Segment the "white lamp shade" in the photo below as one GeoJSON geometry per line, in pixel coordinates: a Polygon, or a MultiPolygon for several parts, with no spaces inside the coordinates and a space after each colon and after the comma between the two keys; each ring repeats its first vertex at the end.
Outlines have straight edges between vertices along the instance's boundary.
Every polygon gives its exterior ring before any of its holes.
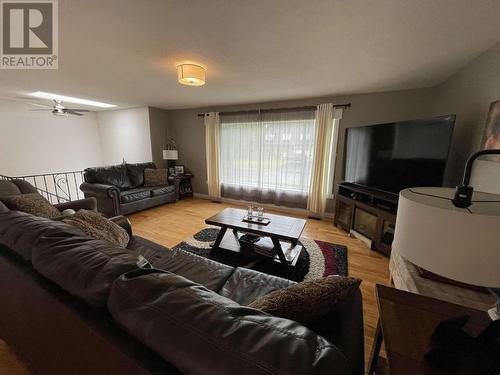
{"type": "Polygon", "coordinates": [[[474,285],[495,288],[500,286],[500,196],[492,194],[475,192],[473,196],[473,205],[466,209],[455,208],[451,201],[454,195],[454,189],[444,188],[412,188],[404,190],[400,193],[394,240],[392,249],[411,262],[429,271],[447,278],[474,285]]]}
{"type": "Polygon", "coordinates": [[[163,159],[166,160],[178,160],[178,151],[176,150],[163,150],[163,159]]]}
{"type": "Polygon", "coordinates": [[[177,66],[178,80],[180,84],[191,86],[201,86],[205,84],[206,80],[206,71],[204,67],[198,65],[192,64],[181,64],[177,66]]]}

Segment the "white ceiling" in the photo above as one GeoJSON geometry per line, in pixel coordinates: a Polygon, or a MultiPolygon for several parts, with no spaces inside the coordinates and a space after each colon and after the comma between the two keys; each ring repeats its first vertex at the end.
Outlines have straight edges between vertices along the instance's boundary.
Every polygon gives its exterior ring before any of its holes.
{"type": "Polygon", "coordinates": [[[427,87],[440,83],[500,39],[500,0],[224,0],[61,0],[59,4],[59,69],[51,71],[0,70],[0,96],[19,96],[38,90],[108,102],[124,106],[150,105],[165,108],[181,108],[256,102],[427,87]],[[182,61],[198,62],[208,67],[207,84],[202,87],[187,87],[177,84],[175,64],[182,61]]]}

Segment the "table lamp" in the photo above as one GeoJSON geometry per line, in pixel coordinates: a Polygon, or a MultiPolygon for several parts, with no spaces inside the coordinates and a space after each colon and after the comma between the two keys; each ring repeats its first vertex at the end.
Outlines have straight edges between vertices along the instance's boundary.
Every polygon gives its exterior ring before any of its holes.
{"type": "Polygon", "coordinates": [[[172,167],[175,165],[175,161],[178,160],[178,150],[170,149],[166,149],[168,150],[163,150],[163,159],[166,160],[167,160],[167,167],[172,167]]]}
{"type": "MultiPolygon", "coordinates": [[[[409,261],[426,270],[441,276],[464,283],[490,288],[500,288],[500,195],[474,191],[468,184],[468,180],[472,163],[468,164],[464,182],[458,189],[431,187],[410,188],[400,192],[394,239],[392,249],[409,261]],[[457,196],[465,192],[465,195],[457,200],[457,196]]],[[[500,318],[499,304],[488,312],[494,321],[500,318]]]]}

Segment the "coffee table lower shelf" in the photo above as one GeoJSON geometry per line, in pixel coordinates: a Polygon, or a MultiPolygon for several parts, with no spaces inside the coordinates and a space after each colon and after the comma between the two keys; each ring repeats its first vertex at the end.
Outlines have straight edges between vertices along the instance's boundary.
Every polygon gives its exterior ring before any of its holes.
{"type": "MultiPolygon", "coordinates": [[[[283,264],[282,263],[277,254],[272,258],[261,255],[257,253],[252,253],[242,250],[238,240],[244,233],[234,230],[228,229],[225,234],[218,247],[213,251],[225,251],[239,253],[247,257],[253,258],[265,261],[272,261],[283,264]]],[[[281,247],[287,261],[287,265],[292,267],[296,265],[298,259],[303,247],[299,244],[294,245],[289,242],[279,240],[281,247]]]]}

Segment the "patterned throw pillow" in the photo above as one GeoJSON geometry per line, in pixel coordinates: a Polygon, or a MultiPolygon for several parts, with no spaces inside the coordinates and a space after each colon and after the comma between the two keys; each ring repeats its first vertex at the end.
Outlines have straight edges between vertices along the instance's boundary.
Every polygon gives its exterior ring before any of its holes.
{"type": "Polygon", "coordinates": [[[334,311],[337,306],[359,287],[361,280],[356,278],[337,276],[328,276],[325,277],[299,283],[289,287],[271,292],[252,302],[249,306],[263,311],[275,316],[293,320],[305,324],[309,323],[334,311]]]}
{"type": "Polygon", "coordinates": [[[93,238],[107,241],[113,244],[124,248],[128,245],[130,238],[127,232],[121,227],[97,212],[82,209],[70,217],[63,219],[62,221],[78,228],[93,238]]]}
{"type": "Polygon", "coordinates": [[[48,200],[38,193],[30,193],[28,194],[20,194],[2,198],[2,202],[11,210],[16,210],[28,213],[37,216],[51,219],[59,217],[61,215],[60,211],[51,204],[48,200]]]}
{"type": "Polygon", "coordinates": [[[147,187],[151,187],[164,185],[168,185],[168,176],[167,169],[155,169],[148,168],[144,169],[144,186],[147,187]]]}

